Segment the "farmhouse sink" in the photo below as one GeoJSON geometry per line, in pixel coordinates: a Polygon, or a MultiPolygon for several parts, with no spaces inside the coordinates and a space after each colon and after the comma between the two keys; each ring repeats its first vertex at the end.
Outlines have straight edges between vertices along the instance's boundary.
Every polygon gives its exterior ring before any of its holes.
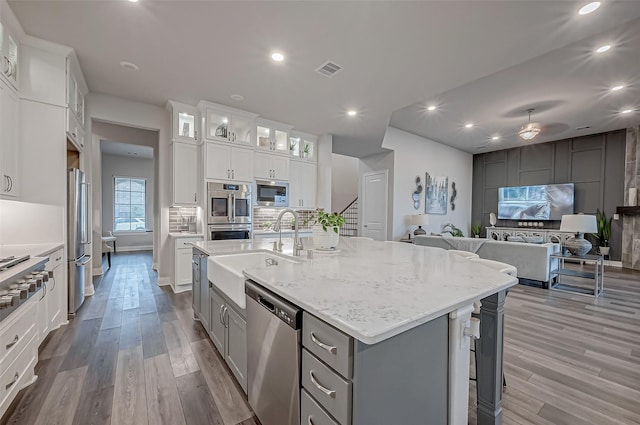
{"type": "Polygon", "coordinates": [[[221,291],[243,310],[245,307],[245,290],[244,283],[246,279],[243,274],[243,270],[259,268],[274,267],[286,263],[294,264],[302,261],[293,258],[266,251],[252,251],[243,253],[214,256],[209,257],[208,262],[207,275],[208,279],[215,287],[221,291]]]}

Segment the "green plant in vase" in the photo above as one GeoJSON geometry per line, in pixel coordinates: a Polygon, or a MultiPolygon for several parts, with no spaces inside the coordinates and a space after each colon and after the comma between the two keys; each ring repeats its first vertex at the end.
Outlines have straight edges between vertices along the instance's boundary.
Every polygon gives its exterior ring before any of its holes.
{"type": "Polygon", "coordinates": [[[444,233],[448,233],[452,235],[450,236],[457,237],[464,237],[464,235],[461,229],[457,228],[453,223],[448,223],[444,225],[443,224],[442,231],[444,233]]]}
{"type": "Polygon", "coordinates": [[[598,209],[597,210],[596,215],[597,229],[596,238],[598,241],[600,247],[599,250],[602,255],[608,255],[610,250],[610,241],[611,233],[612,217],[608,218],[604,212],[598,209]]]}
{"type": "Polygon", "coordinates": [[[311,152],[311,145],[309,144],[305,144],[303,151],[303,156],[306,158],[308,158],[311,152]]]}
{"type": "Polygon", "coordinates": [[[323,250],[335,250],[339,242],[339,237],[340,227],[345,224],[345,219],[341,214],[333,213],[327,213],[318,209],[317,213],[317,217],[312,215],[309,220],[313,225],[312,230],[313,242],[316,249],[323,250]]]}
{"type": "Polygon", "coordinates": [[[476,237],[480,237],[482,230],[482,226],[480,223],[476,223],[471,226],[471,230],[472,234],[476,237]]]}

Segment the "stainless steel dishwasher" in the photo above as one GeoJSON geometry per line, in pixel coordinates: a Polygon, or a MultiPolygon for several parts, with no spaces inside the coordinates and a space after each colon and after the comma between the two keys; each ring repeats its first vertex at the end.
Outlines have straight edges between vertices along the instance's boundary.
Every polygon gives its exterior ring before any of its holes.
{"type": "Polygon", "coordinates": [[[248,280],[245,285],[246,307],[248,401],[262,425],[300,425],[299,383],[300,375],[300,345],[301,309],[253,282],[248,280]]]}

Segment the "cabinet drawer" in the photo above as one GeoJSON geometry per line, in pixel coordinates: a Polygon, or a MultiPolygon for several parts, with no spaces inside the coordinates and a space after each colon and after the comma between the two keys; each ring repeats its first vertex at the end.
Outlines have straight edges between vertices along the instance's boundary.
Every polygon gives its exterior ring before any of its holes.
{"type": "Polygon", "coordinates": [[[193,247],[191,243],[197,242],[202,240],[203,239],[198,237],[196,238],[180,238],[176,239],[176,249],[193,249],[193,247]]]}
{"type": "Polygon", "coordinates": [[[322,407],[303,389],[301,391],[301,425],[338,425],[322,407]]]}
{"type": "Polygon", "coordinates": [[[52,270],[56,268],[57,266],[62,264],[63,260],[63,249],[61,249],[49,254],[49,261],[46,263],[45,268],[47,270],[52,270]]]}
{"type": "Polygon", "coordinates": [[[352,378],[353,348],[353,339],[340,331],[309,314],[304,312],[303,316],[302,343],[307,349],[346,378],[352,378]]]}
{"type": "Polygon", "coordinates": [[[346,380],[316,358],[304,348],[302,351],[302,385],[319,403],[330,414],[342,425],[351,425],[351,382],[346,380]]]}
{"type": "Polygon", "coordinates": [[[33,378],[33,369],[37,361],[37,338],[32,337],[24,349],[8,367],[3,367],[0,377],[0,407],[5,407],[9,405],[15,394],[27,384],[29,380],[33,378]]]}
{"type": "MultiPolygon", "coordinates": [[[[2,366],[2,370],[14,360],[17,354],[21,351],[36,332],[35,328],[36,306],[34,302],[27,302],[17,310],[19,313],[7,323],[3,323],[2,331],[0,329],[0,363],[2,366]]],[[[37,301],[41,296],[39,291],[30,301],[37,301]]]]}

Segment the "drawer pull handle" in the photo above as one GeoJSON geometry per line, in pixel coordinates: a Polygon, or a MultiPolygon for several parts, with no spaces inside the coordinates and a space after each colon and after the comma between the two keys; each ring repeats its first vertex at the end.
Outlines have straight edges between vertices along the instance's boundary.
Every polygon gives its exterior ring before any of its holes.
{"type": "Polygon", "coordinates": [[[314,332],[311,332],[310,335],[312,342],[313,342],[320,347],[325,350],[330,352],[332,354],[336,354],[337,352],[337,347],[335,346],[330,346],[326,344],[321,341],[315,336],[314,332]]]}
{"type": "Polygon", "coordinates": [[[16,372],[13,379],[10,383],[6,384],[5,389],[9,389],[12,386],[18,381],[19,377],[20,376],[18,372],[16,372]]]}
{"type": "Polygon", "coordinates": [[[310,416],[308,416],[308,425],[315,425],[312,420],[312,417],[310,416]]]}
{"type": "Polygon", "coordinates": [[[15,335],[13,341],[10,343],[6,345],[6,349],[8,349],[15,345],[19,340],[20,339],[18,335],[15,335]]]}
{"type": "Polygon", "coordinates": [[[321,385],[315,378],[313,371],[309,371],[311,382],[321,391],[328,396],[332,398],[336,398],[336,392],[337,391],[328,389],[321,385]]]}

